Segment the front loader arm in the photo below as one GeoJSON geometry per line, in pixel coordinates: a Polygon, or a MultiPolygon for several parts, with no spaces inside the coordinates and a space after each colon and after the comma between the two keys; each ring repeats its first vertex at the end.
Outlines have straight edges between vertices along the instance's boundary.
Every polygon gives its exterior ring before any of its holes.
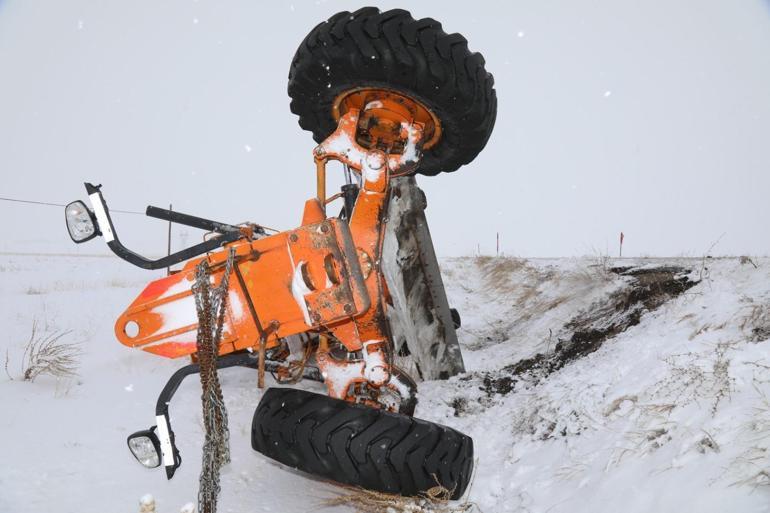
{"type": "MultiPolygon", "coordinates": [[[[269,349],[279,339],[343,322],[368,310],[370,302],[347,224],[336,219],[326,220],[253,241],[239,241],[226,245],[235,251],[233,271],[237,279],[231,280],[220,348],[220,355],[255,347],[264,336],[269,349]]],[[[195,268],[203,258],[190,260],[180,272],[151,282],[118,319],[115,326],[116,337],[126,345],[171,358],[194,354],[196,350],[198,320],[192,288],[195,278],[195,268]]],[[[228,251],[218,251],[206,257],[212,270],[212,285],[217,286],[223,278],[228,251]]]]}

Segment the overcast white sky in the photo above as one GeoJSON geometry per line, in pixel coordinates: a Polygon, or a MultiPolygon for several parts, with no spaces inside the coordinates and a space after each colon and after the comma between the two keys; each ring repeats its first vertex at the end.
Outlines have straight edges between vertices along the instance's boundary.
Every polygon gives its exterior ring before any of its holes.
{"type": "MultiPolygon", "coordinates": [[[[488,146],[472,164],[451,175],[419,179],[429,201],[428,217],[439,255],[494,253],[495,233],[500,232],[505,253],[523,256],[571,256],[616,250],[619,231],[626,233],[625,255],[701,255],[722,235],[714,254],[770,254],[770,4],[762,0],[424,1],[410,3],[377,2],[381,8],[404,7],[416,17],[435,17],[448,32],[460,32],[486,57],[488,70],[495,75],[499,106],[497,125],[488,146]]],[[[85,197],[82,181],[102,182],[110,207],[139,210],[152,203],[228,222],[254,221],[284,229],[298,225],[304,200],[314,194],[313,141],[289,111],[286,91],[288,67],[297,46],[311,28],[338,11],[364,5],[348,1],[256,2],[252,0],[112,0],[0,0],[0,196],[59,202],[85,197]]],[[[0,203],[0,251],[75,251],[63,227],[62,209],[0,203]]],[[[166,227],[157,220],[115,215],[118,231],[128,246],[161,253],[166,227]]],[[[100,240],[77,249],[82,252],[105,252],[100,240]]],[[[188,244],[199,236],[189,229],[188,244]]]]}

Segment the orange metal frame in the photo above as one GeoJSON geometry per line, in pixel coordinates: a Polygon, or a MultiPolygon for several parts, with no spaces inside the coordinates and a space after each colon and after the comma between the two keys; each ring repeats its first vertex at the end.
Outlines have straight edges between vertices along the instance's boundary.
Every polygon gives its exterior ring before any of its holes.
{"type": "Polygon", "coordinates": [[[187,262],[181,271],[150,283],[116,321],[115,331],[120,343],[166,357],[194,356],[196,349],[197,317],[192,288],[196,266],[205,258],[211,267],[212,285],[222,281],[229,248],[235,252],[220,354],[242,350],[268,350],[277,346],[283,337],[312,331],[320,335],[315,357],[332,397],[347,398],[352,385],[363,383],[376,387],[390,386],[392,345],[385,315],[387,290],[380,268],[380,261],[391,177],[411,172],[419,159],[423,135],[427,128],[432,137],[441,130],[424,109],[405,102],[403,97],[389,93],[358,108],[353,100],[344,103],[336,131],[314,149],[317,175],[317,197],[306,201],[301,227],[256,240],[242,239],[226,245],[223,250],[187,262]],[[326,166],[329,160],[341,161],[360,175],[362,185],[348,222],[326,217],[326,166]],[[339,341],[349,353],[361,353],[361,359],[337,360],[329,352],[330,337],[339,341]]]}

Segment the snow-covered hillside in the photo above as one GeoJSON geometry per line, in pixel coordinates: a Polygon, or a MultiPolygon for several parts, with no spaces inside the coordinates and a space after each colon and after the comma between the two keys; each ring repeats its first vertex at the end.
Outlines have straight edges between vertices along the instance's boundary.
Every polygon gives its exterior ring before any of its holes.
{"type": "MultiPolygon", "coordinates": [[[[421,382],[417,416],[452,426],[475,438],[477,472],[468,497],[485,512],[676,512],[769,511],[770,485],[770,259],[589,260],[520,260],[500,258],[461,258],[441,261],[451,302],[463,315],[460,333],[468,373],[445,382],[421,382]]],[[[158,470],[145,470],[132,459],[124,443],[127,434],[152,425],[156,395],[180,361],[170,361],[123,347],[113,338],[113,321],[153,275],[111,257],[0,255],[0,349],[13,379],[0,377],[0,435],[3,463],[0,473],[0,512],[136,513],[140,496],[154,494],[160,513],[173,513],[196,498],[202,431],[200,421],[198,385],[194,377],[183,384],[170,409],[184,463],[171,482],[158,470]],[[70,331],[62,339],[81,345],[79,378],[59,380],[42,375],[32,383],[21,381],[20,363],[34,320],[40,332],[70,331]]],[[[268,511],[287,513],[315,510],[339,489],[268,460],[251,450],[248,439],[251,417],[260,396],[253,370],[229,369],[221,373],[230,419],[233,462],[223,472],[220,511],[234,513],[268,511]]],[[[321,392],[318,384],[302,385],[321,392]]]]}

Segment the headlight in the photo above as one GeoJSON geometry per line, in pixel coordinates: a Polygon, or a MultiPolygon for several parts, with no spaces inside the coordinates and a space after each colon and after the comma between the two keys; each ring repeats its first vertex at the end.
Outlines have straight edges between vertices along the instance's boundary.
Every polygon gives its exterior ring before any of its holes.
{"type": "Polygon", "coordinates": [[[158,438],[154,430],[149,430],[139,431],[129,436],[127,441],[129,449],[138,462],[148,468],[155,468],[161,465],[161,457],[160,444],[158,438]]]}
{"type": "Polygon", "coordinates": [[[70,236],[75,243],[80,243],[88,241],[98,235],[96,224],[94,220],[93,215],[87,207],[82,201],[75,201],[65,206],[65,218],[68,231],[70,236]]]}

